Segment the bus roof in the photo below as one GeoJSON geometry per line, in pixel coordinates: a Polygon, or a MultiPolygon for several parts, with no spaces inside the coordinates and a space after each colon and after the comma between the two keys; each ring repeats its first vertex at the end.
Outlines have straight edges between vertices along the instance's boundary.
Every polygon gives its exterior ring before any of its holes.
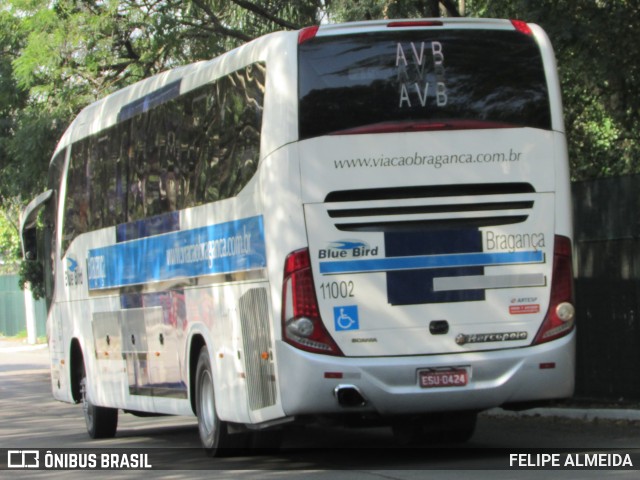
{"type": "Polygon", "coordinates": [[[441,17],[443,18],[407,19],[392,19],[351,22],[339,24],[324,24],[319,27],[317,35],[335,35],[361,33],[364,31],[385,31],[390,28],[449,28],[498,29],[513,30],[514,27],[510,20],[500,19],[441,17]]]}
{"type": "MultiPolygon", "coordinates": [[[[76,141],[99,132],[117,123],[122,109],[149,96],[175,82],[181,83],[176,92],[181,94],[256,61],[266,61],[269,50],[281,56],[289,48],[293,48],[299,33],[296,31],[272,32],[210,60],[205,60],[182,66],[160,73],[117,91],[85,107],[71,123],[61,138],[55,150],[54,157],[60,151],[76,141]]],[[[453,18],[432,18],[426,19],[383,20],[364,21],[339,24],[323,24],[317,29],[316,36],[348,35],[358,33],[387,31],[391,28],[484,29],[513,30],[515,25],[510,21],[501,19],[453,18]]],[[[540,28],[532,25],[535,35],[540,28]]]]}
{"type": "Polygon", "coordinates": [[[69,145],[81,139],[99,132],[117,123],[122,109],[175,83],[180,82],[179,95],[240,68],[251,62],[260,61],[265,59],[267,49],[261,47],[275,37],[296,37],[298,32],[275,32],[261,37],[227,52],[210,60],[205,60],[167,70],[133,84],[106,96],[87,106],[75,117],[61,138],[55,150],[56,154],[69,145]]]}

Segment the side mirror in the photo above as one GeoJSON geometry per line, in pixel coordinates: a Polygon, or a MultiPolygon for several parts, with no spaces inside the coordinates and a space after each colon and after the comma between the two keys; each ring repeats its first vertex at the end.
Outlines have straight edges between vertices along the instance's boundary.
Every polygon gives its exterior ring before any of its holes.
{"type": "Polygon", "coordinates": [[[37,232],[35,228],[31,228],[23,231],[23,246],[24,258],[27,260],[37,260],[38,256],[37,251],[37,232]]]}
{"type": "Polygon", "coordinates": [[[37,253],[37,241],[36,222],[38,213],[52,197],[53,191],[48,189],[47,191],[39,195],[24,208],[21,215],[20,228],[22,244],[23,255],[26,260],[36,260],[38,256],[37,253]]]}

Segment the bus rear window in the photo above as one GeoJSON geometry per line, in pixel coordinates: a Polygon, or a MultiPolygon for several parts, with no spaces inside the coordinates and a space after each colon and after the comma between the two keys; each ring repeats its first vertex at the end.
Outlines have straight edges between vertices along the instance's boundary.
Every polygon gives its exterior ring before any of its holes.
{"type": "Polygon", "coordinates": [[[523,127],[551,129],[551,116],[545,75],[539,48],[533,37],[514,31],[468,30],[419,30],[338,36],[316,37],[299,45],[299,138],[304,139],[328,134],[468,128],[523,127]]]}

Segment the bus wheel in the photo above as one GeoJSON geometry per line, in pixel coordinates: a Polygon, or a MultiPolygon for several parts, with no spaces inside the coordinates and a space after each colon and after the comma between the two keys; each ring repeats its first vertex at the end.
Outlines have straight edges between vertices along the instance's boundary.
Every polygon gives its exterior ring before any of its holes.
{"type": "Polygon", "coordinates": [[[81,400],[87,431],[89,435],[92,439],[113,438],[116,433],[118,421],[118,409],[96,406],[88,399],[87,390],[87,377],[83,370],[80,386],[81,400]]]}
{"type": "Polygon", "coordinates": [[[226,422],[220,420],[216,412],[214,393],[214,385],[211,364],[207,347],[203,346],[200,352],[196,372],[196,413],[198,421],[199,432],[202,445],[209,455],[216,456],[228,455],[237,448],[234,436],[228,433],[228,427],[226,422]]]}

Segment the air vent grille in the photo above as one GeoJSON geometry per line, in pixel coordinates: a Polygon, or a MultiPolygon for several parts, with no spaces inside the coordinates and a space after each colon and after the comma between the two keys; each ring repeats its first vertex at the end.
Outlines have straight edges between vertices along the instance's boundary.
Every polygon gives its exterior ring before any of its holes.
{"type": "Polygon", "coordinates": [[[335,220],[336,228],[343,231],[398,231],[449,228],[494,226],[525,222],[534,205],[534,187],[527,183],[496,183],[486,184],[450,185],[350,190],[330,192],[326,199],[328,216],[335,220]]]}

